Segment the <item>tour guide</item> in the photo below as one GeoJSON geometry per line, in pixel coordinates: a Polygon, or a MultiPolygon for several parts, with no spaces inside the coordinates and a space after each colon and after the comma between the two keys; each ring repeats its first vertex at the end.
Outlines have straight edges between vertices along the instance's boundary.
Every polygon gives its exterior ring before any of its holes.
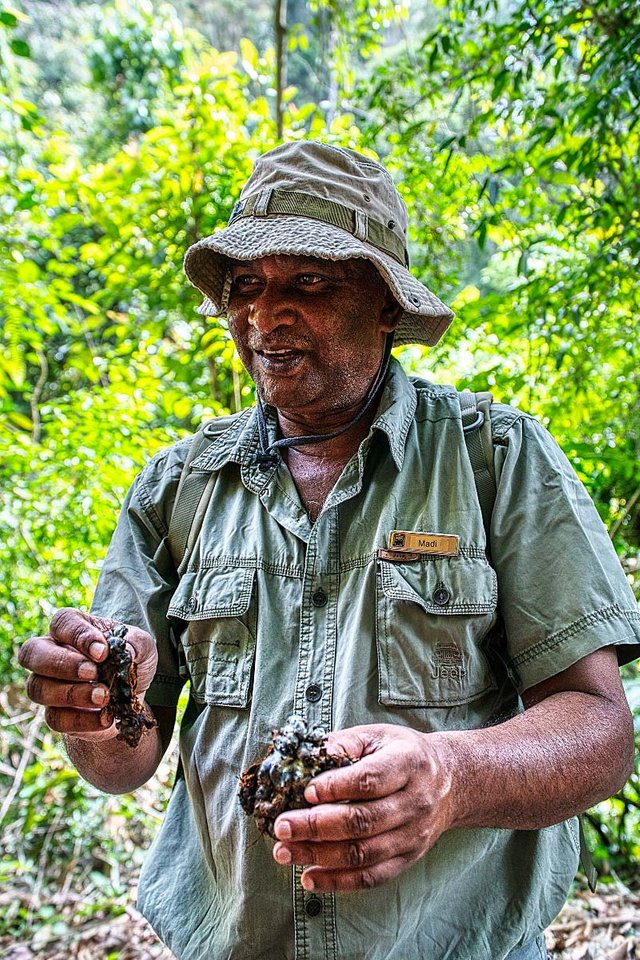
{"type": "Polygon", "coordinates": [[[179,960],[520,960],[545,957],[542,932],[560,910],[578,865],[577,813],[619,790],[632,768],[633,732],[617,666],[638,656],[639,612],[603,525],[563,454],[536,420],[510,407],[494,404],[491,413],[497,490],[485,522],[463,426],[473,432],[483,417],[465,423],[457,391],[406,375],[390,353],[391,342],[435,345],[451,321],[452,312],[408,271],[406,209],[387,172],[372,159],[338,147],[305,141],[284,144],[259,158],[225,229],[194,244],[186,253],[185,272],[205,296],[202,314],[226,317],[241,359],[255,382],[258,405],[206,428],[190,473],[211,481],[182,565],[167,531],[191,437],[150,459],[127,497],[98,585],[92,615],[67,608],[54,615],[49,636],[30,639],[20,651],[32,699],[46,705],[49,727],[64,734],[71,759],[84,778],[111,794],[132,791],[151,777],[170,741],[181,687],[188,676],[191,695],[180,733],[180,765],[166,817],[146,860],[139,887],[139,906],[179,960]],[[263,755],[273,730],[294,713],[331,728],[330,747],[360,759],[354,765],[320,774],[305,791],[311,807],[279,816],[275,844],[260,836],[237,802],[238,776],[263,755]],[[127,623],[146,703],[159,722],[133,749],[118,738],[103,710],[107,689],[96,680],[96,663],[106,658],[105,633],[114,621],[127,623]]]}

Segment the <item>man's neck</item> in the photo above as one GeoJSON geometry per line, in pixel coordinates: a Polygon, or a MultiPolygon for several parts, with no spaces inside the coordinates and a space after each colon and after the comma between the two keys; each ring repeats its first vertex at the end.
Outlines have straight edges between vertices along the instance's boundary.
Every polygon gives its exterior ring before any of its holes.
{"type": "MultiPolygon", "coordinates": [[[[298,447],[288,448],[296,458],[320,459],[344,464],[351,458],[368,432],[376,414],[376,405],[368,410],[364,416],[338,436],[325,440],[319,439],[318,443],[307,443],[298,447]]],[[[355,410],[341,411],[341,415],[326,418],[320,424],[316,421],[303,422],[290,419],[282,411],[278,411],[278,423],[283,437],[311,436],[317,434],[319,438],[335,432],[348,425],[358,413],[357,407],[355,410]]]]}

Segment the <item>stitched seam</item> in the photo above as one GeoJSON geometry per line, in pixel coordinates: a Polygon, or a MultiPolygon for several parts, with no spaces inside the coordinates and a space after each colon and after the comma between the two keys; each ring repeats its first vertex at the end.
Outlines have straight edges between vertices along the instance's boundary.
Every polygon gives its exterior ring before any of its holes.
{"type": "Polygon", "coordinates": [[[216,618],[237,618],[246,612],[251,596],[251,592],[243,595],[241,599],[233,607],[219,608],[208,608],[195,615],[191,614],[187,606],[183,606],[177,607],[171,606],[169,610],[170,615],[189,622],[193,622],[216,618]]]}
{"type": "Polygon", "coordinates": [[[448,698],[444,699],[418,699],[406,698],[389,694],[386,703],[393,705],[428,706],[438,707],[439,706],[458,706],[473,702],[495,688],[489,684],[477,692],[470,693],[467,697],[463,698],[452,699],[448,698]]]}
{"type": "Polygon", "coordinates": [[[541,426],[535,418],[528,414],[515,408],[511,408],[506,411],[496,410],[492,405],[492,430],[494,442],[504,441],[507,435],[512,429],[518,421],[527,420],[539,427],[541,426]]]}
{"type": "Polygon", "coordinates": [[[238,663],[239,657],[235,657],[229,658],[212,656],[210,652],[204,655],[188,659],[189,666],[206,661],[208,663],[211,661],[225,663],[238,663]]]}
{"type": "Polygon", "coordinates": [[[554,634],[540,641],[512,659],[515,666],[526,664],[540,655],[550,651],[565,641],[571,639],[576,636],[589,626],[596,626],[601,623],[621,616],[630,621],[635,620],[640,621],[640,611],[628,610],[616,604],[598,609],[590,613],[554,634]]]}
{"type": "Polygon", "coordinates": [[[188,572],[197,572],[201,570],[215,569],[219,567],[224,567],[252,569],[259,569],[274,574],[288,576],[297,579],[302,579],[303,575],[302,568],[279,563],[270,562],[261,558],[241,557],[233,557],[224,555],[220,557],[204,556],[199,563],[191,568],[188,572]]]}

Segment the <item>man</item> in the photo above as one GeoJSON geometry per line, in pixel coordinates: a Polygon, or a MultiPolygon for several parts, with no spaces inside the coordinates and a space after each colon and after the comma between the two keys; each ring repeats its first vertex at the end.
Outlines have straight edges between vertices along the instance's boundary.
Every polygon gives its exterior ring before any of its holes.
{"type": "Polygon", "coordinates": [[[47,637],[30,639],[20,653],[32,699],[47,705],[47,722],[65,736],[70,757],[84,777],[109,793],[133,790],[153,774],[170,740],[183,678],[190,677],[190,699],[180,732],[181,762],[166,818],[147,858],[138,893],[143,912],[179,960],[392,960],[529,960],[545,956],[542,932],[562,906],[579,860],[575,814],[618,790],[632,769],[633,730],[617,667],[637,654],[639,612],[597,513],[556,445],[532,419],[508,407],[495,407],[492,418],[498,486],[487,539],[455,390],[407,378],[390,354],[391,341],[434,344],[451,321],[451,312],[407,271],[405,207],[384,168],[357,153],[311,142],[286,143],[259,159],[226,228],[189,248],[184,269],[204,295],[203,314],[226,314],[240,357],[256,383],[259,405],[213,427],[190,471],[207,475],[210,498],[184,562],[170,552],[170,521],[190,438],[153,458],[131,488],[104,566],[91,615],[72,610],[57,612],[47,637]],[[359,759],[354,765],[317,776],[305,793],[311,807],[278,817],[275,845],[258,837],[237,803],[238,774],[263,754],[272,730],[294,712],[332,728],[331,747],[359,759]],[[104,633],[114,621],[127,623],[147,710],[160,723],[133,750],[118,739],[103,711],[107,690],[97,681],[96,664],[106,657],[104,633]],[[169,619],[181,640],[172,642],[169,619]]]}

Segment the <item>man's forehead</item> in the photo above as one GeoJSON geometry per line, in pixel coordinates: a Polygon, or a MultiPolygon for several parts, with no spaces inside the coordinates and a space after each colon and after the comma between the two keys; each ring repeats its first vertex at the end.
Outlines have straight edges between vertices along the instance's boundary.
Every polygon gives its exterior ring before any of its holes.
{"type": "Polygon", "coordinates": [[[313,269],[338,275],[349,275],[367,273],[375,268],[367,258],[352,258],[336,260],[305,255],[274,254],[269,256],[245,260],[231,259],[230,263],[233,271],[244,270],[248,271],[268,269],[272,267],[295,270],[313,269]]]}

